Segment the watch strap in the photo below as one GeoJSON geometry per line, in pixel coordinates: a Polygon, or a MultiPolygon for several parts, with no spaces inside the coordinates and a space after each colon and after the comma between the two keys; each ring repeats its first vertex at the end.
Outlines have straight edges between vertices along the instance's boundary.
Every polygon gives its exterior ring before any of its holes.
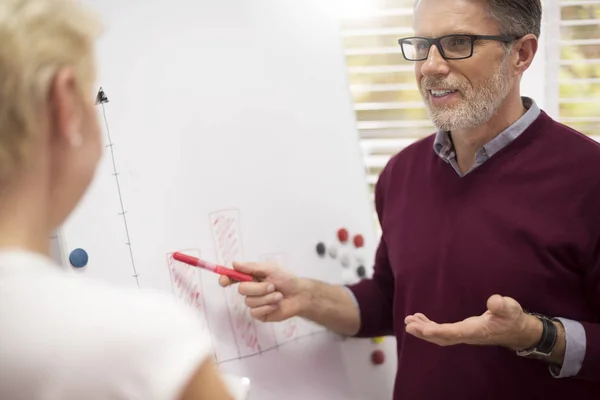
{"type": "Polygon", "coordinates": [[[558,329],[551,319],[540,314],[530,313],[530,315],[537,317],[542,322],[543,330],[539,341],[533,348],[520,351],[517,351],[517,355],[524,356],[534,355],[547,357],[552,353],[558,337],[558,329]]]}

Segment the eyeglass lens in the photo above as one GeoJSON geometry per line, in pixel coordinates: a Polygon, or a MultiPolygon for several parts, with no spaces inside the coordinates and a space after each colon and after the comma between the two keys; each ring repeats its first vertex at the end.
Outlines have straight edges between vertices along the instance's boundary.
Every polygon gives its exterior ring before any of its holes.
{"type": "MultiPolygon", "coordinates": [[[[472,46],[472,39],[467,36],[449,36],[441,39],[440,42],[443,54],[446,58],[462,58],[471,56],[472,46]]],[[[427,58],[429,52],[430,42],[429,40],[422,38],[412,38],[402,41],[402,48],[406,58],[410,60],[422,60],[427,58]]]]}

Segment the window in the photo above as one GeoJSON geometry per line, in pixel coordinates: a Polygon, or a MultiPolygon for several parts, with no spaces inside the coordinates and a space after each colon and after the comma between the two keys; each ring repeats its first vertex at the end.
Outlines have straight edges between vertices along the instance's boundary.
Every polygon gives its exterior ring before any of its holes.
{"type": "MultiPolygon", "coordinates": [[[[405,61],[397,42],[400,37],[413,35],[412,20],[414,0],[353,0],[365,2],[372,6],[371,10],[360,15],[346,18],[342,21],[342,32],[351,91],[353,98],[360,143],[363,150],[367,172],[367,182],[372,193],[380,172],[391,156],[413,142],[434,132],[418,90],[414,75],[414,63],[405,61]]],[[[544,109],[554,118],[600,141],[600,0],[577,1],[573,0],[544,0],[544,19],[540,46],[546,46],[537,56],[544,57],[541,67],[546,76],[544,91],[536,96],[544,96],[544,109]]]]}
{"type": "MultiPolygon", "coordinates": [[[[548,58],[549,78],[558,83],[554,89],[558,99],[558,119],[562,122],[585,134],[592,136],[600,140],[600,0],[584,1],[565,0],[561,1],[548,2],[548,13],[547,26],[549,39],[558,38],[559,46],[554,45],[555,51],[548,51],[548,58]]],[[[547,46],[548,50],[553,44],[550,39],[547,46]]]]}
{"type": "Polygon", "coordinates": [[[427,136],[434,131],[422,101],[414,76],[414,64],[405,60],[397,43],[398,38],[412,34],[412,17],[414,0],[370,0],[365,0],[375,4],[370,12],[366,12],[359,16],[343,19],[342,30],[351,92],[353,97],[360,143],[365,157],[365,165],[367,169],[367,183],[372,191],[381,171],[391,156],[417,139],[427,136]]]}

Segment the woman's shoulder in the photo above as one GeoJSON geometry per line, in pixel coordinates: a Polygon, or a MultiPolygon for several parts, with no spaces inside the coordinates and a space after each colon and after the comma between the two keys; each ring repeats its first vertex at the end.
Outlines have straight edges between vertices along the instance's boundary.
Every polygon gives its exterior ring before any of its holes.
{"type": "MultiPolygon", "coordinates": [[[[88,393],[78,393],[79,387],[99,391],[98,399],[109,390],[121,395],[133,391],[126,398],[173,398],[202,362],[213,353],[210,337],[201,318],[175,300],[171,294],[155,291],[120,288],[101,282],[66,274],[41,263],[18,261],[8,266],[0,253],[0,313],[2,317],[0,358],[10,357],[12,365],[20,365],[15,370],[30,376],[23,380],[15,376],[16,382],[47,382],[49,378],[64,394],[59,398],[90,398],[88,393]]],[[[26,391],[36,387],[19,388],[26,391]]]]}

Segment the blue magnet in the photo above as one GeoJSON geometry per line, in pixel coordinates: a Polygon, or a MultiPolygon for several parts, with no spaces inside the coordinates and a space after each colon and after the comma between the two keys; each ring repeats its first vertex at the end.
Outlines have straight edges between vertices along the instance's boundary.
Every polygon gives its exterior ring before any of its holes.
{"type": "Polygon", "coordinates": [[[81,268],[86,266],[88,262],[89,257],[86,251],[80,248],[74,250],[70,253],[69,260],[72,266],[76,268],[81,268]]]}

